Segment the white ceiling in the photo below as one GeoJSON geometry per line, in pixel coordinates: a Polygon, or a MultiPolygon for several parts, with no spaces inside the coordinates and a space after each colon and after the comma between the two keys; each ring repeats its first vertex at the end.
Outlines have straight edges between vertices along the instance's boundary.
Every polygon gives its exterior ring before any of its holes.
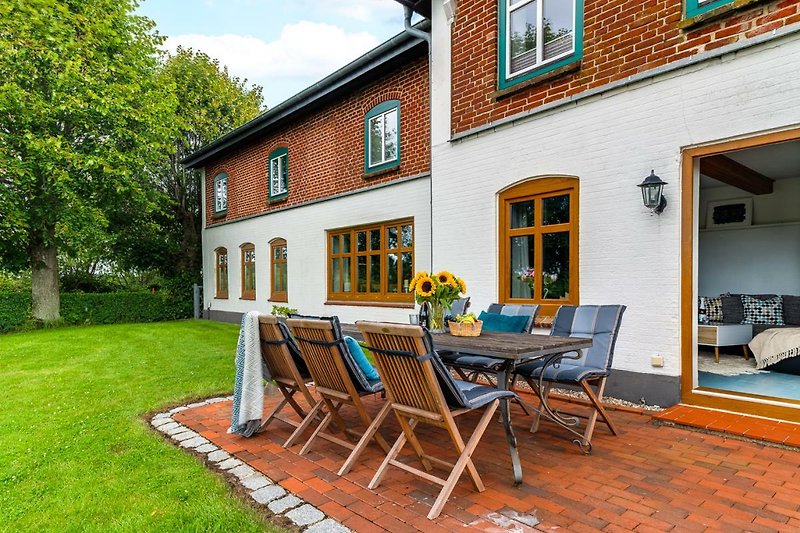
{"type": "MultiPolygon", "coordinates": [[[[738,162],[766,176],[775,180],[800,177],[800,140],[796,140],[726,153],[725,155],[738,162]]],[[[726,184],[701,174],[701,188],[718,187],[726,184]]]]}

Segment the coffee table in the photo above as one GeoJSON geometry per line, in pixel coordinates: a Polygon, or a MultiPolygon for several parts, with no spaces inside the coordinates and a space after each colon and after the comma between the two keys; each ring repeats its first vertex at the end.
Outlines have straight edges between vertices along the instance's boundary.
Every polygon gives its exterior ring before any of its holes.
{"type": "Polygon", "coordinates": [[[698,325],[698,345],[713,346],[715,355],[715,362],[719,364],[719,346],[727,346],[742,345],[745,359],[749,359],[749,353],[747,345],[753,338],[753,332],[752,325],[748,324],[735,324],[714,323],[710,324],[702,324],[698,325]]]}

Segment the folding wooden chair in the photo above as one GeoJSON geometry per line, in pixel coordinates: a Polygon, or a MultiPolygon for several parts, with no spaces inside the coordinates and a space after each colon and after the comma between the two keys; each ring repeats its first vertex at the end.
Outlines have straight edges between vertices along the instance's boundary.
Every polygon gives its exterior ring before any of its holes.
{"type": "Polygon", "coordinates": [[[477,491],[484,491],[484,485],[471,459],[473,453],[501,400],[517,397],[514,393],[454,379],[433,349],[430,335],[419,326],[369,322],[356,322],[374,356],[387,393],[388,403],[375,419],[368,432],[376,431],[391,410],[398,419],[402,432],[371,480],[368,488],[373,489],[378,486],[390,465],[442,486],[441,490],[428,515],[429,520],[438,517],[465,468],[477,491]],[[418,422],[446,429],[459,457],[454,464],[426,454],[413,431],[418,422]],[[415,453],[427,471],[432,470],[432,465],[451,469],[448,477],[443,479],[399,461],[397,457],[406,442],[410,442],[415,453]],[[453,418],[479,408],[486,408],[469,441],[465,444],[453,418]]]}
{"type": "Polygon", "coordinates": [[[556,314],[550,334],[558,336],[572,336],[592,338],[592,347],[572,356],[568,355],[556,364],[547,365],[547,358],[523,364],[515,368],[515,374],[525,380],[541,400],[530,431],[537,432],[543,408],[546,416],[556,417],[569,421],[570,425],[578,426],[579,418],[584,418],[572,413],[561,413],[550,409],[547,400],[552,384],[578,385],[589,398],[592,410],[588,417],[580,445],[588,453],[591,449],[591,441],[597,418],[601,418],[613,435],[617,435],[617,430],[603,406],[602,401],[605,384],[612,367],[614,349],[626,305],[586,305],[582,306],[561,306],[556,314]]]}
{"type": "Polygon", "coordinates": [[[299,415],[301,420],[308,415],[300,406],[294,397],[296,393],[300,394],[308,404],[309,408],[315,405],[317,401],[306,386],[306,382],[311,381],[311,377],[297,349],[293,344],[287,328],[271,315],[259,315],[259,327],[262,358],[269,372],[269,377],[284,397],[271,412],[260,426],[259,431],[263,431],[273,420],[278,420],[296,428],[300,427],[300,422],[284,417],[280,413],[287,404],[299,415]]]}
{"type": "Polygon", "coordinates": [[[323,318],[288,319],[287,324],[302,354],[315,383],[315,390],[321,398],[314,406],[289,439],[286,446],[292,446],[304,431],[313,423],[319,413],[325,412],[325,416],[298,453],[303,456],[319,436],[352,451],[340,470],[339,475],[345,474],[352,466],[368,443],[373,439],[386,451],[390,450],[387,441],[376,431],[360,435],[347,426],[339,411],[344,404],[355,408],[364,426],[369,428],[373,421],[364,408],[361,397],[383,391],[381,380],[368,380],[356,363],[345,345],[337,317],[323,318]],[[323,432],[332,421],[343,430],[344,437],[353,440],[355,436],[362,438],[357,445],[323,432]]]}

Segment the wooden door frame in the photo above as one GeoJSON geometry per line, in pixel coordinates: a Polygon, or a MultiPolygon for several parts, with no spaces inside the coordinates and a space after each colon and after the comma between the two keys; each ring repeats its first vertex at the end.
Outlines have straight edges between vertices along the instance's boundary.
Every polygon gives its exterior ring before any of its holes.
{"type": "Polygon", "coordinates": [[[800,139],[800,127],[786,130],[759,134],[733,140],[712,143],[700,146],[683,148],[681,160],[681,374],[681,399],[682,403],[779,419],[800,422],[800,405],[794,407],[782,404],[779,399],[763,401],[746,400],[747,394],[733,392],[725,393],[710,389],[694,388],[694,333],[696,325],[696,314],[694,276],[695,233],[694,222],[694,160],[699,157],[800,139]]]}

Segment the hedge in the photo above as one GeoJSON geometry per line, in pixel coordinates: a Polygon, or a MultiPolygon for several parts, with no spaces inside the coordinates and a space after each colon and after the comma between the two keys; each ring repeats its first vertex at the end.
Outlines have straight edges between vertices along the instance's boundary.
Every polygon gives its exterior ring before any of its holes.
{"type": "MultiPolygon", "coordinates": [[[[64,323],[72,325],[125,323],[134,322],[153,322],[188,318],[191,314],[191,302],[182,301],[165,292],[153,294],[144,292],[128,293],[122,292],[112,293],[61,293],[61,318],[64,323]]],[[[0,332],[7,332],[25,328],[30,324],[31,297],[28,293],[8,292],[0,292],[0,332]]]]}

